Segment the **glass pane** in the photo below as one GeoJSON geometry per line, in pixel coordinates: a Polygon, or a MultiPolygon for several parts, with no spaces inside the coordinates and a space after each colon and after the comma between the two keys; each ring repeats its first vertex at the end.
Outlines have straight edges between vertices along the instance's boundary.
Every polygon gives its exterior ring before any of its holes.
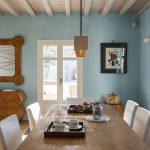
{"type": "Polygon", "coordinates": [[[57,85],[56,84],[52,85],[48,85],[44,84],[43,87],[43,100],[57,100],[57,85]]]}
{"type": "Polygon", "coordinates": [[[43,57],[57,57],[57,46],[54,46],[47,45],[43,46],[43,57]]]}
{"type": "Polygon", "coordinates": [[[63,46],[63,57],[76,57],[74,47],[72,46],[63,46]]]}
{"type": "Polygon", "coordinates": [[[14,76],[15,74],[15,47],[11,45],[1,45],[0,48],[0,76],[14,76]]]}
{"type": "Polygon", "coordinates": [[[46,100],[57,100],[57,60],[44,60],[43,63],[43,99],[46,100]]]}
{"type": "Polygon", "coordinates": [[[45,80],[56,81],[57,79],[57,60],[44,60],[43,65],[44,65],[43,68],[44,68],[43,71],[43,78],[45,82],[45,80]]]}
{"type": "Polygon", "coordinates": [[[67,97],[77,97],[77,60],[64,60],[63,63],[63,98],[65,101],[67,97]]]}

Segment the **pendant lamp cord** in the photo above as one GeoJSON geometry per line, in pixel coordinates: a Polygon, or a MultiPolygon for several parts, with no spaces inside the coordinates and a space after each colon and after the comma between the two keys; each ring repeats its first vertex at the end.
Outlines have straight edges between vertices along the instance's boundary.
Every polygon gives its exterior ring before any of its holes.
{"type": "Polygon", "coordinates": [[[82,36],[82,0],[80,0],[80,36],[82,36]]]}

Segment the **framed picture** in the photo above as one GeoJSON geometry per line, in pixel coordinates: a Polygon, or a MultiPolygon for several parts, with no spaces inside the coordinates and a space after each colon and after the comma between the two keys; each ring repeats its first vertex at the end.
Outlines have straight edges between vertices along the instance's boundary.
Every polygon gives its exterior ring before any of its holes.
{"type": "Polygon", "coordinates": [[[127,73],[127,43],[101,43],[101,73],[127,73]]]}

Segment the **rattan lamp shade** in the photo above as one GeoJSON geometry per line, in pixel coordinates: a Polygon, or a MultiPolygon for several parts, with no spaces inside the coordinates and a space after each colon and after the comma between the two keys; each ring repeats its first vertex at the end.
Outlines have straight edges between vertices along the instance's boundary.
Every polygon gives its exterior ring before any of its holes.
{"type": "Polygon", "coordinates": [[[88,36],[75,36],[74,39],[74,48],[76,53],[76,57],[85,57],[86,53],[87,55],[88,45],[88,36]]]}

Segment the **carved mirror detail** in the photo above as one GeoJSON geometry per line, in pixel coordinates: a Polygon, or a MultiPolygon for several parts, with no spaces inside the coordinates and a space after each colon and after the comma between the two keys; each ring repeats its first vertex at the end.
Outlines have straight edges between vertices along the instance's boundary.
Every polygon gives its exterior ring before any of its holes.
{"type": "Polygon", "coordinates": [[[18,85],[22,84],[24,81],[24,79],[22,75],[21,74],[21,48],[23,44],[24,40],[23,37],[19,36],[17,36],[13,39],[0,39],[0,82],[13,82],[18,85]]]}

